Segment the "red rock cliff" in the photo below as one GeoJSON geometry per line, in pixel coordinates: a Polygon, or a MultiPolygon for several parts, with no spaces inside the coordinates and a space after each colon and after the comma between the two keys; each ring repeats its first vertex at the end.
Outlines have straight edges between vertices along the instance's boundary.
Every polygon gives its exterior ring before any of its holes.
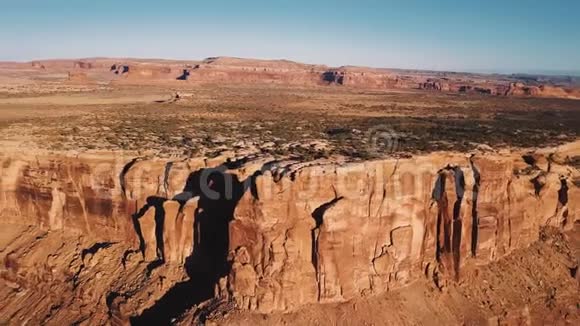
{"type": "MultiPolygon", "coordinates": [[[[219,158],[210,161],[198,159],[168,160],[87,154],[78,156],[46,155],[31,156],[25,153],[3,153],[1,157],[0,217],[4,223],[32,224],[50,232],[79,233],[103,243],[119,243],[136,250],[145,262],[163,261],[165,270],[179,271],[184,279],[198,277],[211,286],[212,296],[234,302],[240,308],[266,312],[292,309],[308,303],[345,301],[355,297],[377,294],[404,285],[417,278],[427,277],[439,284],[461,278],[461,268],[467,264],[485,264],[536,241],[542,224],[566,228],[580,217],[580,172],[571,164],[580,154],[580,144],[574,143],[552,150],[542,150],[532,153],[508,152],[467,155],[460,153],[437,153],[406,159],[391,159],[343,165],[270,161],[266,160],[224,162],[219,158]],[[185,277],[184,269],[193,268],[185,277]]],[[[148,300],[131,303],[130,308],[114,308],[119,318],[140,313],[156,298],[149,296],[148,300]]],[[[123,295],[125,305],[138,290],[123,295]]],[[[170,279],[179,280],[174,271],[170,279]]]]}

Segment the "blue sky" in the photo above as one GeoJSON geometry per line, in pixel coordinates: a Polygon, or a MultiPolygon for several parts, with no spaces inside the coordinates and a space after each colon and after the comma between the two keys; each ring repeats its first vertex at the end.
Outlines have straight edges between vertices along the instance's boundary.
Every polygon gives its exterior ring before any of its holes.
{"type": "Polygon", "coordinates": [[[301,0],[239,1],[221,1],[69,0],[0,0],[0,60],[26,60],[46,58],[67,58],[100,56],[190,59],[199,59],[210,56],[231,56],[261,58],[284,58],[303,62],[333,65],[360,65],[380,67],[499,72],[580,72],[580,0],[490,0],[480,1],[458,0],[306,1],[301,0]]]}

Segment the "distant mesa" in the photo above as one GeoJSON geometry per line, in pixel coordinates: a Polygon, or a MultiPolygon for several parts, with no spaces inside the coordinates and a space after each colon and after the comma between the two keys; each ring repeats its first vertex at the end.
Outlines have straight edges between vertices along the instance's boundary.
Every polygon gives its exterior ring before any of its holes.
{"type": "Polygon", "coordinates": [[[344,83],[344,72],[334,71],[327,71],[322,74],[322,80],[330,84],[336,84],[343,85],[344,83]]]}
{"type": "Polygon", "coordinates": [[[37,61],[33,61],[32,63],[31,61],[31,65],[33,68],[40,69],[46,69],[46,68],[42,63],[37,61]]]}
{"type": "Polygon", "coordinates": [[[33,68],[62,73],[71,69],[78,71],[91,71],[91,76],[96,79],[101,78],[104,83],[112,80],[101,76],[112,75],[114,83],[141,84],[149,84],[179,82],[204,83],[260,84],[271,84],[306,87],[336,86],[363,89],[407,89],[437,92],[447,92],[488,96],[550,97],[574,99],[580,99],[580,82],[578,78],[562,76],[521,75],[494,75],[470,73],[375,68],[352,66],[331,67],[323,65],[307,64],[285,60],[246,59],[231,57],[210,57],[199,61],[185,60],[96,58],[69,60],[47,60],[29,62],[33,68]]]}
{"type": "Polygon", "coordinates": [[[425,82],[420,84],[418,88],[425,90],[446,91],[450,91],[450,86],[447,79],[429,79],[425,82]]]}
{"type": "Polygon", "coordinates": [[[510,83],[509,87],[505,93],[506,96],[519,96],[542,97],[547,97],[570,98],[577,98],[580,94],[580,90],[576,88],[577,89],[558,87],[559,86],[541,85],[535,86],[527,85],[521,82],[517,82],[513,83],[510,83]]]}
{"type": "Polygon", "coordinates": [[[88,62],[80,61],[76,61],[75,63],[74,61],[74,66],[72,66],[76,69],[92,69],[93,67],[92,63],[88,62]]]}
{"type": "Polygon", "coordinates": [[[108,69],[118,75],[122,75],[128,73],[130,69],[128,65],[114,64],[108,69]]]}

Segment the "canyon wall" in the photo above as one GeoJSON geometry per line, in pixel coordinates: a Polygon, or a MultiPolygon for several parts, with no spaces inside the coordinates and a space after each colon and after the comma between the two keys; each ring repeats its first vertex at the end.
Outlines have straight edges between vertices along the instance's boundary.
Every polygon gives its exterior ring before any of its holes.
{"type": "MultiPolygon", "coordinates": [[[[545,156],[537,156],[530,165],[518,155],[476,155],[471,158],[455,154],[433,154],[408,160],[392,160],[333,166],[306,167],[295,174],[294,179],[284,178],[277,182],[267,173],[256,178],[256,193],[244,195],[230,224],[230,259],[232,266],[230,273],[220,284],[222,296],[234,298],[239,306],[264,312],[291,309],[297,305],[315,302],[338,302],[387,290],[426,276],[441,284],[461,277],[461,267],[466,263],[485,264],[537,240],[540,226],[548,224],[560,227],[570,227],[580,213],[577,203],[580,190],[571,183],[571,170],[565,164],[549,163],[545,156]]],[[[553,154],[549,160],[557,160],[553,154]]]]}
{"type": "MultiPolygon", "coordinates": [[[[212,296],[234,302],[238,308],[264,312],[293,310],[303,304],[345,301],[357,297],[376,294],[405,285],[416,279],[427,277],[443,288],[447,282],[461,279],[461,269],[468,264],[486,264],[537,240],[541,225],[550,225],[565,229],[580,217],[580,175],[577,164],[580,153],[580,141],[556,148],[527,152],[510,151],[466,153],[436,153],[408,158],[346,163],[280,161],[266,158],[229,160],[224,158],[168,160],[106,153],[71,155],[12,153],[0,153],[0,218],[3,224],[35,225],[46,231],[80,235],[104,243],[122,243],[139,253],[140,260],[147,263],[158,262],[183,274],[183,278],[203,280],[212,296]]],[[[140,313],[158,297],[142,301],[142,308],[133,308],[129,314],[140,313]]],[[[110,257],[121,262],[125,257],[110,257]]],[[[192,286],[192,293],[201,289],[192,286]]]]}

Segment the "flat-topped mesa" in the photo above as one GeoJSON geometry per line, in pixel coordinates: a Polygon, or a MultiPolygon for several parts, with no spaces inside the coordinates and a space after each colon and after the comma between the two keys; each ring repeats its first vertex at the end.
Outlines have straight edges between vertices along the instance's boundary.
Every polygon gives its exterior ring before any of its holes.
{"type": "Polygon", "coordinates": [[[266,312],[291,310],[308,303],[340,302],[361,296],[377,294],[427,276],[443,287],[446,282],[461,278],[462,268],[468,264],[486,264],[537,240],[540,227],[546,224],[566,229],[580,218],[580,171],[572,165],[580,155],[580,143],[576,142],[553,149],[529,153],[509,152],[468,155],[461,153],[436,153],[404,159],[392,159],[342,164],[285,162],[262,160],[226,162],[220,158],[209,160],[198,159],[168,160],[85,154],[73,157],[53,155],[2,154],[0,168],[0,218],[5,222],[38,225],[45,229],[78,232],[102,241],[120,241],[140,250],[145,261],[163,261],[166,265],[193,269],[189,277],[201,277],[215,288],[215,297],[235,302],[238,308],[266,312]]]}
{"type": "MultiPolygon", "coordinates": [[[[396,75],[390,73],[355,67],[342,67],[340,68],[327,70],[322,75],[322,80],[326,83],[355,87],[360,88],[381,89],[404,88],[404,85],[398,84],[398,79],[396,75]]],[[[417,88],[415,84],[412,88],[417,88]]]]}
{"type": "Polygon", "coordinates": [[[76,61],[75,63],[74,61],[73,67],[76,69],[91,69],[93,68],[93,64],[90,62],[80,61],[76,61]]]}
{"type": "Polygon", "coordinates": [[[312,87],[333,85],[372,90],[407,89],[506,96],[580,99],[580,84],[575,77],[512,75],[492,75],[469,73],[391,69],[350,66],[330,67],[323,65],[307,64],[285,60],[266,60],[225,57],[212,57],[202,60],[186,60],[91,58],[72,60],[59,59],[38,61],[26,63],[0,63],[2,67],[25,69],[36,68],[35,74],[46,74],[54,78],[55,73],[67,72],[71,70],[88,72],[98,83],[128,84],[142,84],[182,86],[187,83],[252,84],[270,84],[312,87]]]}
{"type": "Polygon", "coordinates": [[[542,97],[567,98],[580,98],[580,91],[577,89],[566,88],[562,87],[546,85],[531,86],[520,82],[515,83],[510,83],[509,88],[503,93],[507,96],[519,96],[542,97]]]}

